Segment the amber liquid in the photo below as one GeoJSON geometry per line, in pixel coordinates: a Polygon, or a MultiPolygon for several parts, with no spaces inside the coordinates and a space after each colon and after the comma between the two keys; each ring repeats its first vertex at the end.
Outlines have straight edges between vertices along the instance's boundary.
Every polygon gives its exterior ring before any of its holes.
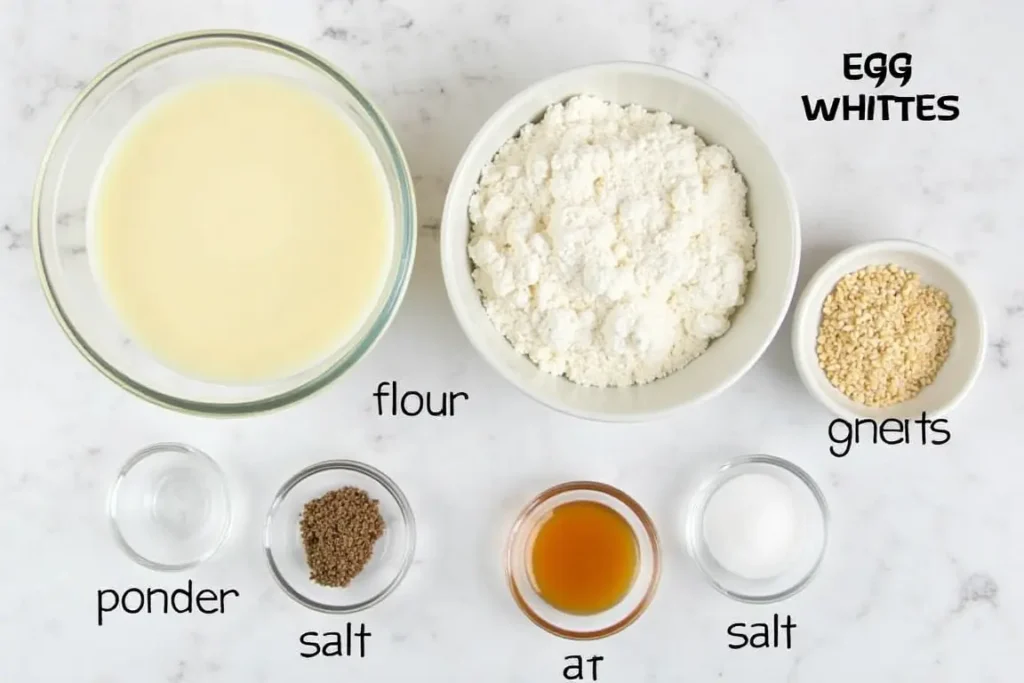
{"type": "Polygon", "coordinates": [[[638,562],[638,544],[630,525],[620,514],[603,504],[591,501],[572,501],[556,507],[535,531],[530,550],[531,567],[530,576],[535,590],[549,605],[563,612],[581,615],[595,614],[613,607],[628,593],[635,579],[638,562]]]}

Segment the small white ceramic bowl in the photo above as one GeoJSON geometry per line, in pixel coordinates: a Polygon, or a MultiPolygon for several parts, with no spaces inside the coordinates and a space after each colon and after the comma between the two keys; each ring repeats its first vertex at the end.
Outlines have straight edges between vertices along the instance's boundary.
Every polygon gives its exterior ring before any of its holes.
{"type": "Polygon", "coordinates": [[[494,368],[523,392],[554,409],[586,418],[610,421],[638,421],[657,417],[673,409],[712,397],[734,383],[756,362],[778,330],[792,298],[799,263],[800,237],[796,204],[786,178],[752,121],[729,98],[697,78],[663,67],[643,63],[615,62],[577,68],[537,83],[512,98],[493,115],[472,140],[456,170],[447,195],[441,228],[441,257],[447,291],[458,320],[473,345],[494,368]],[[756,270],[751,277],[744,305],[735,314],[730,331],[712,343],[707,352],[680,371],[650,384],[625,388],[598,388],[581,386],[543,372],[527,358],[517,353],[488,318],[472,279],[467,247],[470,225],[467,208],[481,171],[503,144],[528,123],[538,120],[548,106],[581,94],[593,95],[618,104],[638,104],[648,109],[665,111],[681,124],[693,126],[705,141],[727,146],[749,187],[748,204],[750,217],[757,233],[756,270]]]}
{"type": "Polygon", "coordinates": [[[885,240],[855,246],[840,252],[819,269],[804,289],[794,314],[792,340],[795,363],[803,382],[812,395],[838,416],[850,419],[860,418],[884,419],[892,417],[915,417],[926,411],[930,416],[938,417],[952,410],[968,392],[981,370],[985,348],[985,323],[979,303],[952,260],[932,247],[912,241],[885,240]],[[924,284],[938,287],[949,296],[955,321],[954,340],[949,356],[935,380],[912,399],[886,408],[867,407],[848,398],[831,384],[817,363],[816,342],[824,300],[843,276],[868,266],[894,264],[919,274],[924,284]]]}

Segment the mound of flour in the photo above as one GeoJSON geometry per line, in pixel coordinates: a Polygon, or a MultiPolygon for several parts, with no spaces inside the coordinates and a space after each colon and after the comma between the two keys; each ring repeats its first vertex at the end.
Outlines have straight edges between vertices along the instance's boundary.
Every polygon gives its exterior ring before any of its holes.
{"type": "Polygon", "coordinates": [[[540,123],[528,125],[502,148],[483,172],[469,205],[471,225],[469,254],[474,266],[473,277],[489,317],[516,350],[532,359],[542,370],[587,386],[624,386],[647,383],[678,370],[701,354],[712,340],[728,331],[731,313],[742,303],[748,275],[754,268],[755,233],[746,214],[746,186],[726,148],[707,144],[691,129],[672,123],[669,114],[650,112],[636,106],[620,107],[586,95],[549,107],[540,123]]]}

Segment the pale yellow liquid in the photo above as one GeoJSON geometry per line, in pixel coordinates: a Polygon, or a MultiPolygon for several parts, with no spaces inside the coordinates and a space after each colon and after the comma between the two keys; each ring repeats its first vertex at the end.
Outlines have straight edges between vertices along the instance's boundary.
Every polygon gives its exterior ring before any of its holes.
{"type": "Polygon", "coordinates": [[[96,265],[113,307],[135,340],[170,367],[196,378],[232,383],[270,379],[298,372],[328,355],[357,331],[379,299],[392,251],[392,221],[383,173],[364,136],[323,98],[278,80],[239,77],[207,82],[173,93],[141,113],[116,144],[95,189],[91,216],[96,265]]]}

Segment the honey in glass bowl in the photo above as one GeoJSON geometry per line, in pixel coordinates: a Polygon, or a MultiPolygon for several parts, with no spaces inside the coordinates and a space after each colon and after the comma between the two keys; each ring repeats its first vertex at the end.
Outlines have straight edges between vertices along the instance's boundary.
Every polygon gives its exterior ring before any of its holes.
{"type": "Polygon", "coordinates": [[[614,607],[628,594],[636,578],[639,561],[639,550],[636,537],[629,523],[618,512],[599,502],[588,500],[577,500],[562,504],[551,510],[534,531],[529,550],[529,574],[534,590],[551,606],[566,613],[580,615],[594,615],[614,607]]]}

